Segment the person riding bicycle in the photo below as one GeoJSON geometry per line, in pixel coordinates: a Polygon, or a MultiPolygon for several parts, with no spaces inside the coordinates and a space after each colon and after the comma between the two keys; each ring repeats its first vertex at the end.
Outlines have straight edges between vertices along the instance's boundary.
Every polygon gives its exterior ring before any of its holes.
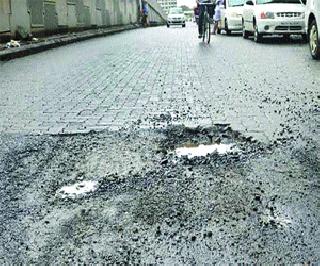
{"type": "Polygon", "coordinates": [[[198,3],[196,7],[194,7],[194,15],[195,21],[197,24],[198,26],[199,22],[199,5],[198,3]]]}
{"type": "Polygon", "coordinates": [[[202,4],[210,4],[212,5],[208,5],[208,10],[210,18],[214,18],[213,17],[215,6],[215,4],[211,1],[213,0],[196,0],[197,4],[199,7],[199,21],[198,26],[199,36],[197,37],[202,38],[202,34],[203,28],[202,30],[203,24],[204,15],[205,11],[205,6],[202,4]]]}

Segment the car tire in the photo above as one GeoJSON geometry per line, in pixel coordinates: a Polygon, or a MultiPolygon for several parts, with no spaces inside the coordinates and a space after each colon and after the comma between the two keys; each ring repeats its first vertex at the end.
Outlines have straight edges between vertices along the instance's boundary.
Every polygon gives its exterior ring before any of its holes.
{"type": "Polygon", "coordinates": [[[308,34],[302,34],[302,36],[301,36],[304,43],[308,43],[309,39],[308,38],[308,34]]]}
{"type": "Polygon", "coordinates": [[[242,26],[243,30],[242,31],[242,35],[244,39],[248,39],[250,34],[249,33],[247,30],[245,30],[244,22],[242,22],[242,26]]]}
{"type": "Polygon", "coordinates": [[[182,24],[182,27],[186,27],[186,24],[182,24]]]}
{"type": "Polygon", "coordinates": [[[225,27],[226,35],[230,36],[231,34],[231,30],[228,29],[228,23],[226,18],[225,23],[225,27]]]}
{"type": "Polygon", "coordinates": [[[283,35],[283,39],[288,42],[291,40],[290,37],[290,35],[283,35]]]}
{"type": "Polygon", "coordinates": [[[248,31],[244,30],[243,29],[242,35],[244,39],[248,39],[250,35],[250,33],[248,31]]]}
{"type": "Polygon", "coordinates": [[[309,45],[312,58],[318,60],[320,59],[320,47],[319,32],[317,26],[317,24],[315,20],[313,20],[309,28],[309,45]]]}
{"type": "Polygon", "coordinates": [[[221,35],[221,29],[218,28],[217,30],[217,34],[221,35]]]}
{"type": "Polygon", "coordinates": [[[169,26],[171,25],[167,24],[167,28],[171,27],[169,26]]]}
{"type": "Polygon", "coordinates": [[[257,43],[261,43],[263,40],[263,35],[260,33],[259,32],[257,25],[254,25],[254,41],[257,43]]]}

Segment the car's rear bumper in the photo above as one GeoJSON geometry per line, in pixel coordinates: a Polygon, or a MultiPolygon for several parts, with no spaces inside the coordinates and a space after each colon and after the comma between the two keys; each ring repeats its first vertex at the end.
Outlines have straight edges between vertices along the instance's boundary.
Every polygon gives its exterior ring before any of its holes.
{"type": "Polygon", "coordinates": [[[286,19],[282,20],[276,19],[268,19],[264,20],[261,20],[257,23],[259,32],[262,34],[267,35],[274,35],[278,34],[281,35],[300,34],[304,34],[306,33],[305,28],[305,21],[304,19],[294,20],[290,20],[286,19]]]}
{"type": "Polygon", "coordinates": [[[228,25],[228,29],[231,30],[242,30],[242,18],[229,18],[227,19],[228,25]]]}
{"type": "Polygon", "coordinates": [[[184,20],[167,20],[167,23],[170,25],[181,25],[186,24],[186,21],[184,20]]]}

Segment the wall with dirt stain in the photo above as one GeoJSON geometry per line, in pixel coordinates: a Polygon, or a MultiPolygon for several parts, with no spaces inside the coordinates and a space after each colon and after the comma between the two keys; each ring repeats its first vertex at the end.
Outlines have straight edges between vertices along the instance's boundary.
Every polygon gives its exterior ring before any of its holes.
{"type": "Polygon", "coordinates": [[[99,27],[106,27],[110,26],[137,23],[139,19],[139,0],[0,0],[0,33],[15,36],[18,31],[22,31],[36,34],[47,33],[47,34],[70,30],[78,30],[99,27]]]}
{"type": "Polygon", "coordinates": [[[9,17],[10,11],[10,7],[9,0],[0,0],[0,32],[7,31],[11,30],[10,29],[10,25],[9,21],[10,15],[9,17]]]}
{"type": "Polygon", "coordinates": [[[0,0],[0,33],[5,33],[10,34],[12,28],[15,32],[18,29],[26,33],[30,31],[30,21],[28,9],[28,4],[27,0],[0,0]]]}
{"type": "Polygon", "coordinates": [[[148,17],[150,23],[153,24],[165,23],[167,18],[167,16],[161,7],[157,2],[156,0],[145,0],[148,4],[149,8],[149,12],[148,17]]]}

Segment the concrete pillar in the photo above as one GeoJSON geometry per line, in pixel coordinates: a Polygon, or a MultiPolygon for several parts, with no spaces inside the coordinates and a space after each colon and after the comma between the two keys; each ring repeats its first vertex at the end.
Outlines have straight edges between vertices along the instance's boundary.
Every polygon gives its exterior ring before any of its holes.
{"type": "Polygon", "coordinates": [[[96,0],[92,1],[94,0],[87,0],[86,6],[87,5],[89,6],[90,18],[90,25],[94,27],[97,26],[97,4],[96,0]]]}
{"type": "Polygon", "coordinates": [[[0,32],[6,32],[10,31],[10,5],[9,0],[1,0],[0,3],[0,32]]]}
{"type": "Polygon", "coordinates": [[[43,12],[44,22],[44,26],[45,30],[50,31],[56,31],[58,28],[58,19],[56,6],[56,2],[45,0],[43,4],[44,5],[43,8],[44,14],[43,12]]]}
{"type": "Polygon", "coordinates": [[[56,0],[56,6],[58,17],[58,27],[61,28],[66,28],[68,25],[67,15],[68,16],[67,10],[68,12],[67,5],[67,1],[65,0],[56,0]]]}
{"type": "Polygon", "coordinates": [[[67,2],[67,19],[68,27],[71,28],[75,28],[77,27],[77,23],[76,8],[76,3],[72,2],[67,2]]]}
{"type": "Polygon", "coordinates": [[[97,26],[102,26],[103,21],[102,18],[102,13],[105,8],[105,1],[103,0],[95,0],[97,1],[96,4],[97,5],[96,10],[96,20],[97,26]]]}
{"type": "Polygon", "coordinates": [[[11,10],[10,23],[11,33],[14,37],[18,28],[18,27],[22,27],[26,32],[30,33],[30,17],[27,2],[27,0],[11,0],[11,10]]]}

